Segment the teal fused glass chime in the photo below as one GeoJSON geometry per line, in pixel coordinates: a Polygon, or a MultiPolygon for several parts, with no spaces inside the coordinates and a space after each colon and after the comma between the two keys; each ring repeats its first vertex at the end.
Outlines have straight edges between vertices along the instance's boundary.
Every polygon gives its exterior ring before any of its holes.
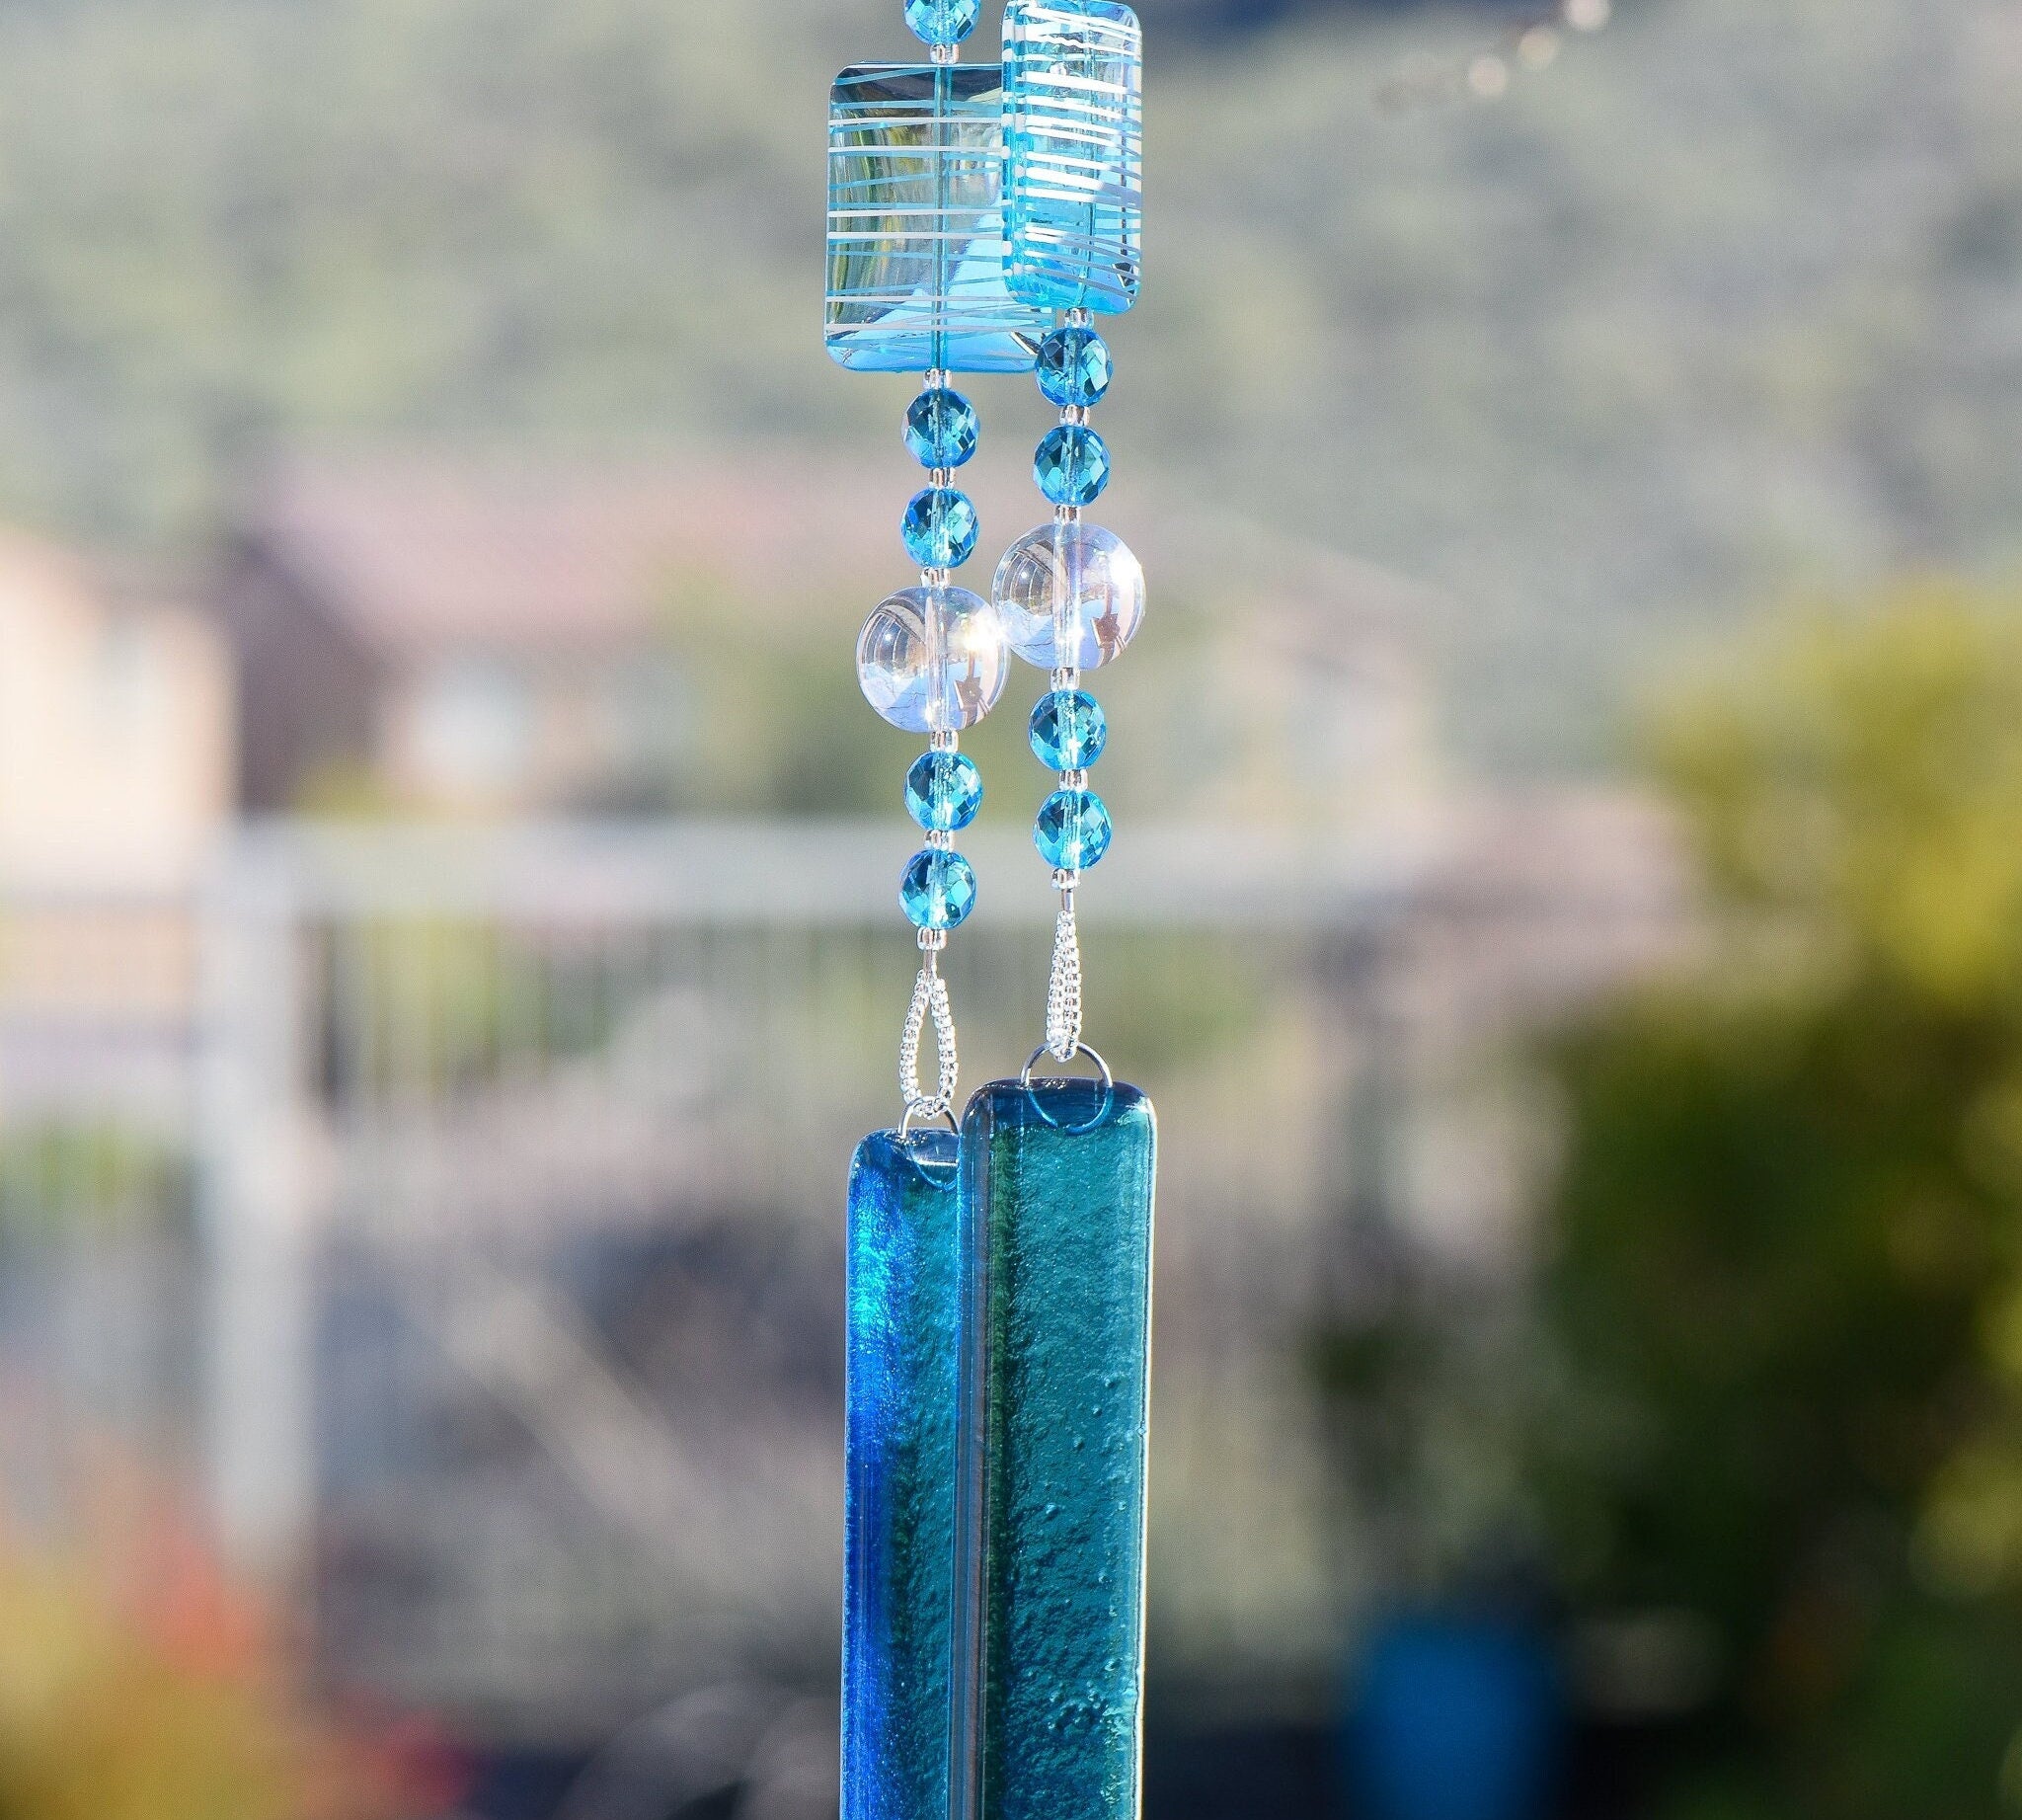
{"type": "Polygon", "coordinates": [[[903,1119],[860,1145],[850,1178],[843,1820],[1125,1820],[1139,1809],[1148,1338],[1155,1134],[1151,1104],[1084,1044],[1076,891],[1110,846],[1112,820],[1088,779],[1108,740],[1103,711],[1080,679],[1124,651],[1144,614],[1143,574],[1120,538],[1082,517],[1107,484],[1110,456],[1089,416],[1110,385],[1110,356],[1093,319],[1129,309],[1139,284],[1141,39],[1134,14],[1110,0],[1009,0],[1000,65],[962,64],[980,0],[907,0],[904,14],[930,60],[845,69],[831,92],[826,342],[849,370],[922,374],[904,439],[928,474],[899,527],[920,581],[880,602],[858,640],[859,681],[884,719],[928,741],[906,775],[906,806],[925,833],[898,892],[922,954],[898,1055],[903,1119]],[[1059,899],[1043,1043],[1017,1077],[983,1086],[956,1119],[957,1037],[939,958],[975,904],[976,876],[954,842],[979,810],[982,784],[959,738],[998,701],[1013,652],[1049,677],[1029,725],[1033,750],[1056,778],[1034,831],[1059,899]],[[1032,371],[1060,415],[1034,463],[1052,516],[1005,552],[988,600],[953,584],[979,535],[973,505],[953,482],[977,449],[978,418],[952,375],[1032,371]],[[1049,1060],[1092,1063],[1097,1077],[1045,1074],[1049,1060]],[[931,1091],[918,1071],[929,1027],[938,1064],[931,1091]]]}

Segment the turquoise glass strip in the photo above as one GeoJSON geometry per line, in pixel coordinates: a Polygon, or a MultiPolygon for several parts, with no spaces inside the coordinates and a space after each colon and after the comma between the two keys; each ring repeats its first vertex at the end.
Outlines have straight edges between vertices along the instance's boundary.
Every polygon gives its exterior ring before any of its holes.
{"type": "Polygon", "coordinates": [[[1141,261],[1141,31],[1133,10],[1113,0],[1010,0],[1004,19],[1007,278],[1014,296],[1044,307],[1119,313],[1129,310],[1138,292],[1141,261]]]}
{"type": "Polygon", "coordinates": [[[1016,372],[1032,370],[1038,342],[1051,325],[1048,310],[1013,296],[1006,282],[1002,203],[1004,105],[999,65],[861,65],[843,71],[833,86],[830,105],[826,345],[833,359],[850,370],[1016,372]]]}
{"type": "Polygon", "coordinates": [[[843,1789],[843,1820],[946,1820],[948,1811],[951,1621],[958,1339],[958,1141],[952,1132],[919,1133],[903,1142],[888,1131],[863,1140],[850,1178],[848,1221],[843,1789]]]}
{"type": "Polygon", "coordinates": [[[1134,1087],[1072,1080],[990,1084],[972,1099],[964,1122],[962,1187],[964,1334],[955,1675],[955,1804],[957,1820],[1134,1820],[1139,1802],[1146,1445],[1155,1126],[1151,1104],[1134,1087]]]}

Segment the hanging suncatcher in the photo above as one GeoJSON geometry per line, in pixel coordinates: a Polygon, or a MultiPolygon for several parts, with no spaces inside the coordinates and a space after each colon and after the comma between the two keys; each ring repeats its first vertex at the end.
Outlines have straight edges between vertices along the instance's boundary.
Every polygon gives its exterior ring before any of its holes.
{"type": "Polygon", "coordinates": [[[902,1120],[859,1146],[849,1183],[843,1820],[1129,1820],[1139,1808],[1150,1267],[1155,1141],[1151,1104],[1084,1044],[1076,893],[1112,843],[1111,816],[1089,780],[1109,738],[1103,708],[1080,681],[1127,649],[1144,614],[1142,570],[1117,535],[1083,517],[1109,482],[1110,453],[1089,418],[1111,384],[1111,356],[1094,319],[1130,309],[1139,274],[1141,35],[1133,12],[1109,0],[1008,0],[1000,64],[962,63],[980,0],[905,0],[905,22],[930,49],[926,63],[854,65],[833,85],[829,129],[827,348],[848,370],[922,374],[903,432],[928,480],[903,510],[900,538],[920,577],[874,609],[858,641],[858,678],[879,715],[927,742],[905,776],[905,805],[925,834],[898,890],[922,957],[898,1051],[902,1120]],[[959,739],[998,702],[1014,654],[1049,677],[1029,722],[1032,750],[1057,780],[1038,812],[1034,839],[1059,899],[1042,1043],[1018,1077],[983,1086],[957,1121],[958,1040],[940,959],[976,902],[977,878],[955,841],[979,811],[983,782],[959,739]],[[976,453],[980,421],[953,375],[1031,372],[1061,417],[1039,444],[1033,471],[1052,515],[1008,547],[987,599],[953,582],[979,538],[976,511],[954,477],[976,453]],[[1056,1078],[1041,1068],[1080,1058],[1097,1073],[1056,1078]],[[921,1081],[921,1050],[932,1032],[934,1084],[921,1081]]]}

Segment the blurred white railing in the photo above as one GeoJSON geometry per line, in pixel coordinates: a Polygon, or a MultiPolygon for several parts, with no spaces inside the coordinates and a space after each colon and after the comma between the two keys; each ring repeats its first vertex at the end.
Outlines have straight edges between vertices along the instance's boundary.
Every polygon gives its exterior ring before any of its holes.
{"type": "MultiPolygon", "coordinates": [[[[64,994],[0,981],[0,1130],[37,1104],[147,1128],[193,1169],[197,1239],[177,1304],[194,1358],[194,1439],[218,1531],[236,1560],[309,1600],[330,1673],[515,1728],[598,1730],[648,1698],[758,1660],[823,1664],[836,1597],[841,1180],[854,1140],[895,1113],[893,1056],[914,958],[894,901],[906,831],[885,822],[418,829],[254,826],[235,838],[192,901],[116,906],[0,895],[0,929],[94,933],[64,994]]],[[[1369,1174],[1354,1155],[1355,1098],[1375,1069],[1429,1079],[1442,1044],[1479,1042],[1486,1007],[1642,966],[1676,937],[1678,894],[1660,868],[1583,874],[1509,827],[1529,867],[1482,877],[1455,822],[1362,835],[1133,827],[1084,892],[1092,1038],[1162,1105],[1155,1565],[1172,1646],[1294,1651],[1324,1636],[1326,1569],[1309,1425],[1290,1359],[1298,1327],[1328,1289],[1343,1217],[1369,1174]]],[[[969,1088],[1018,1066],[1040,1037],[1051,903],[1030,843],[1014,832],[971,839],[985,897],[949,959],[969,1088]]],[[[1492,1202],[1494,1159],[1465,1195],[1492,1202]]],[[[147,1420],[187,1429],[157,1396],[147,1420]]]]}

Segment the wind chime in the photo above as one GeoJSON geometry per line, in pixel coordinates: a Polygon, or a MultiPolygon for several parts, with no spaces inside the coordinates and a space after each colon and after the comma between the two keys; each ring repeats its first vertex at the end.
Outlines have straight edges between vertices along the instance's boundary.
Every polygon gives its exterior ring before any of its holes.
{"type": "Polygon", "coordinates": [[[926,63],[854,65],[830,96],[826,345],[848,370],[922,374],[903,433],[928,481],[904,509],[899,533],[920,581],[885,598],[865,624],[856,653],[863,693],[883,719],[927,741],[905,777],[905,805],[925,835],[898,890],[923,962],[899,1042],[900,1124],[862,1142],[850,1175],[843,1781],[844,1820],[1123,1820],[1139,1809],[1149,1298],[1155,1137],[1151,1103],[1082,1042],[1082,978],[1074,908],[1082,876],[1110,847],[1112,819],[1089,780],[1108,741],[1104,712],[1080,679],[1124,652],[1143,617],[1143,573],[1122,540],[1082,516],[1108,484],[1109,454],[1089,416],[1111,384],[1110,355],[1094,317],[1128,311],[1139,286],[1141,34],[1133,12],[1112,0],[1008,0],[1000,64],[962,63],[981,0],[905,0],[905,22],[929,49],[926,63]],[[1039,809],[1034,837],[1059,901],[1042,1043],[1017,1078],[984,1085],[956,1119],[959,1052],[940,956],[976,902],[977,878],[955,839],[978,813],[983,783],[959,741],[1001,697],[1013,653],[1049,676],[1029,723],[1033,751],[1057,781],[1039,809]],[[980,421],[953,374],[1031,372],[1061,418],[1038,445],[1034,476],[1053,514],[1005,551],[988,599],[953,583],[978,542],[977,514],[954,477],[976,453],[980,421]],[[1098,1074],[1051,1077],[1036,1070],[1079,1057],[1098,1074]],[[936,1081],[922,1085],[921,1047],[932,1027],[936,1081]]]}

